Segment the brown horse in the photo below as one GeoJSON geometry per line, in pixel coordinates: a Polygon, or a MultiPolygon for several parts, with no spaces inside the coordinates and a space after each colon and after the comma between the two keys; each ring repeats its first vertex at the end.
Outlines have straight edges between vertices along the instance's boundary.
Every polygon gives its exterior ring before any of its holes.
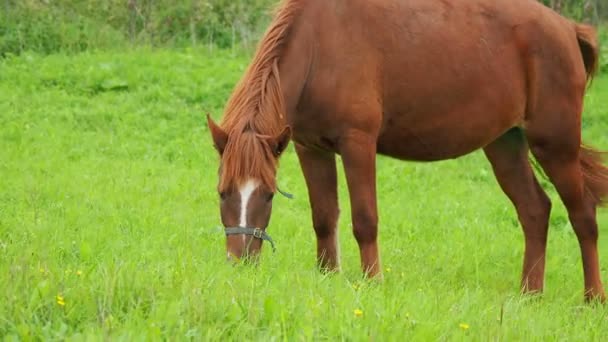
{"type": "Polygon", "coordinates": [[[605,299],[598,262],[596,208],[608,194],[608,168],[601,165],[601,154],[581,145],[581,116],[585,89],[598,64],[597,39],[593,28],[571,22],[533,0],[286,0],[279,8],[250,65],[228,103],[220,127],[207,117],[214,143],[221,156],[219,179],[221,218],[226,228],[228,256],[258,255],[263,240],[270,239],[265,230],[269,221],[279,156],[293,139],[308,189],[317,244],[317,260],[322,269],[339,270],[336,222],[339,216],[335,153],[342,156],[352,208],[353,234],[359,245],[363,271],[370,276],[380,275],[381,269],[377,240],[376,153],[404,160],[429,161],[455,158],[483,148],[501,187],[515,206],[526,239],[521,290],[527,293],[543,290],[548,223],[551,204],[532,171],[528,157],[530,150],[554,185],[566,207],[581,248],[586,298],[605,299]]]}

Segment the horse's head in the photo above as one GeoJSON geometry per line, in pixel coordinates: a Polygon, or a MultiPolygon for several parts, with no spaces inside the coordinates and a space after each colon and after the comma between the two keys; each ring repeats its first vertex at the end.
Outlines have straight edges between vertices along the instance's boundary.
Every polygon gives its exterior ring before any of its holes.
{"type": "Polygon", "coordinates": [[[246,123],[227,132],[214,123],[208,115],[208,124],[215,147],[220,155],[219,179],[218,190],[220,201],[221,220],[225,228],[227,241],[227,255],[229,260],[240,259],[244,257],[257,258],[264,240],[272,242],[266,232],[272,208],[272,201],[276,188],[276,172],[280,155],[288,145],[291,135],[290,127],[285,127],[280,133],[274,136],[268,136],[257,133],[246,123]]]}

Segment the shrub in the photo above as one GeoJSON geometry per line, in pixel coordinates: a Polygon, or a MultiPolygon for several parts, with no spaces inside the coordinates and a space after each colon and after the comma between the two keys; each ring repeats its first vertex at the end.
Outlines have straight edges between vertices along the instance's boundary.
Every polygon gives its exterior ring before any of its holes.
{"type": "Polygon", "coordinates": [[[239,42],[250,48],[268,21],[268,11],[277,0],[188,0],[175,2],[171,0],[0,0],[0,10],[0,54],[18,54],[25,50],[30,50],[42,53],[50,53],[60,51],[81,51],[93,48],[105,49],[111,47],[120,47],[126,44],[143,44],[155,46],[178,46],[202,44],[212,44],[222,47],[232,47],[239,42]]]}

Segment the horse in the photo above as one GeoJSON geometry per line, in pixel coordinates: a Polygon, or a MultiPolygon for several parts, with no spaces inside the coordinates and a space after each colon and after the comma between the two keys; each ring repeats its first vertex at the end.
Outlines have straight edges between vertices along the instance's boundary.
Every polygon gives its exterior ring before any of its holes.
{"type": "Polygon", "coordinates": [[[595,210],[608,198],[608,168],[602,164],[603,153],[580,142],[584,92],[598,68],[598,42],[594,27],[572,21],[533,0],[282,0],[249,65],[226,104],[220,125],[207,114],[207,123],[219,160],[219,204],[222,223],[225,227],[227,258],[234,260],[247,256],[257,260],[264,240],[272,242],[266,229],[271,215],[279,158],[292,141],[306,182],[316,242],[318,268],[327,272],[341,271],[337,238],[338,207],[336,154],[342,159],[351,206],[352,232],[358,244],[363,275],[373,279],[382,279],[380,254],[377,240],[378,224],[376,182],[376,158],[378,154],[401,160],[427,162],[456,158],[483,149],[499,185],[514,206],[525,237],[521,293],[543,293],[545,260],[551,201],[541,187],[530,164],[532,155],[555,187],[566,209],[580,246],[584,273],[584,298],[605,301],[597,251],[598,229],[595,210]]]}

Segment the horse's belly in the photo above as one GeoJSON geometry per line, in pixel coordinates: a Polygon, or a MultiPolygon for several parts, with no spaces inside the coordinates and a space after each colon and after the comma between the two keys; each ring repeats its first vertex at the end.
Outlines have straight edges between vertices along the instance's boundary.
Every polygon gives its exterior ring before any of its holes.
{"type": "Polygon", "coordinates": [[[480,148],[483,144],[478,140],[472,139],[469,137],[463,137],[456,144],[452,144],[436,139],[420,138],[414,135],[400,133],[402,134],[387,134],[380,136],[378,140],[377,151],[380,154],[403,160],[422,161],[434,161],[455,158],[467,154],[480,148]]]}
{"type": "Polygon", "coordinates": [[[377,153],[404,160],[431,161],[455,158],[465,155],[481,148],[492,142],[510,128],[518,124],[518,115],[514,114],[502,113],[470,113],[471,115],[463,115],[454,113],[454,115],[431,115],[417,116],[413,121],[411,117],[392,118],[385,123],[377,142],[377,153]]]}

